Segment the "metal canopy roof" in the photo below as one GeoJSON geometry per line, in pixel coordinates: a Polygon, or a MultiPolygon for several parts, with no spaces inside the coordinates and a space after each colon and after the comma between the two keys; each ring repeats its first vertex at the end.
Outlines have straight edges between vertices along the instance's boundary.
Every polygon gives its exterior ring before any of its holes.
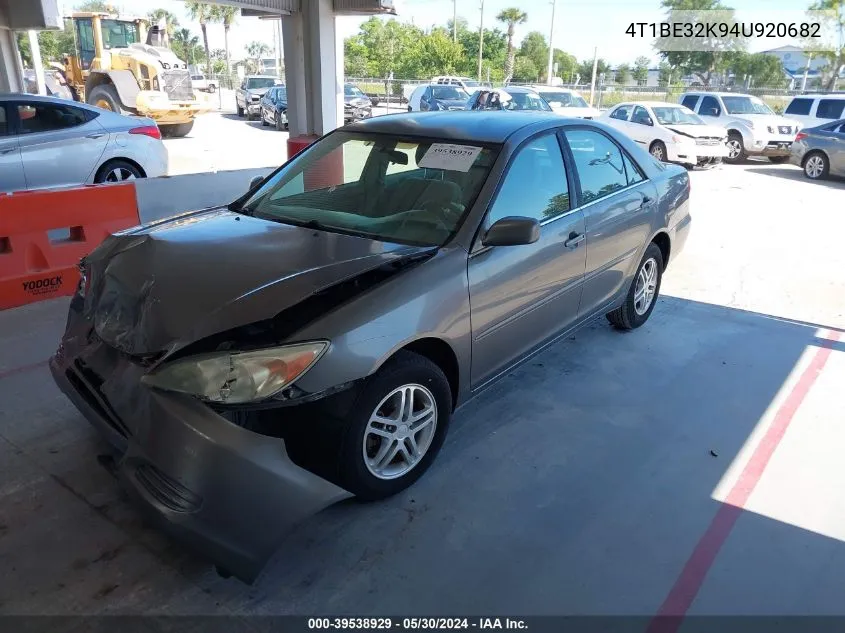
{"type": "MultiPolygon", "coordinates": [[[[275,15],[290,15],[300,11],[302,2],[307,2],[311,0],[211,0],[215,4],[222,4],[241,8],[243,16],[259,16],[268,14],[275,15]]],[[[386,14],[397,14],[392,0],[332,0],[335,13],[339,15],[363,15],[386,14]]]]}

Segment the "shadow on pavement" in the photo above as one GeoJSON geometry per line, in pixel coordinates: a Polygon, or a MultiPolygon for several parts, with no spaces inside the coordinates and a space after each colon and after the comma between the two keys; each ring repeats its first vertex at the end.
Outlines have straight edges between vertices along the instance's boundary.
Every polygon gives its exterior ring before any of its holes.
{"type": "Polygon", "coordinates": [[[829,176],[828,179],[813,181],[805,177],[803,171],[795,165],[793,169],[785,169],[770,167],[751,167],[746,171],[757,173],[776,176],[785,179],[812,183],[837,189],[845,189],[845,178],[833,176],[829,176]]]}

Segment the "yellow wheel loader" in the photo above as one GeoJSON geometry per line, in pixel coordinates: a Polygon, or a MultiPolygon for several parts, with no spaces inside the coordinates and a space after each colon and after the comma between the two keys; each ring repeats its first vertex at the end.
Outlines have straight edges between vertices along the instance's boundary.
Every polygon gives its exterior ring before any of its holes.
{"type": "Polygon", "coordinates": [[[72,17],[76,46],[75,56],[67,56],[64,61],[65,80],[75,99],[122,114],[146,116],[155,120],[164,136],[179,137],[187,135],[192,128],[195,116],[213,109],[207,99],[200,100],[194,92],[186,63],[179,59],[169,48],[167,35],[163,24],[147,29],[147,22],[139,18],[120,19],[108,13],[92,12],[75,12],[72,17]]]}

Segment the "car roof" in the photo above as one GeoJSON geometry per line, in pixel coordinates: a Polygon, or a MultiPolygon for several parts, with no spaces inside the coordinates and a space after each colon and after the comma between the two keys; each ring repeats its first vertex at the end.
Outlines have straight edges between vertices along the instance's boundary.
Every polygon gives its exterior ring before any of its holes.
{"type": "Polygon", "coordinates": [[[365,119],[345,126],[341,129],[351,131],[439,138],[445,141],[475,141],[485,143],[504,143],[512,134],[525,127],[540,122],[548,123],[550,128],[561,124],[564,120],[546,111],[518,111],[505,113],[496,111],[464,111],[453,111],[399,113],[365,119]]]}
{"type": "Polygon", "coordinates": [[[754,97],[754,95],[744,93],[728,92],[706,91],[699,91],[694,90],[690,91],[687,91],[682,94],[682,96],[690,95],[703,96],[723,96],[750,97],[754,97]]]}
{"type": "Polygon", "coordinates": [[[8,101],[24,99],[31,101],[38,101],[52,103],[72,104],[73,105],[82,107],[85,109],[92,109],[92,106],[82,103],[60,98],[53,96],[40,95],[27,93],[0,93],[0,101],[8,101]]]}
{"type": "Polygon", "coordinates": [[[494,91],[500,89],[512,94],[529,93],[535,94],[538,92],[533,88],[525,86],[506,86],[501,88],[495,88],[489,89],[481,88],[481,90],[494,91]]]}
{"type": "Polygon", "coordinates": [[[845,93],[816,93],[812,94],[808,94],[798,95],[793,96],[793,99],[804,98],[817,99],[833,99],[835,100],[840,99],[845,99],[845,93]]]}
{"type": "Polygon", "coordinates": [[[529,88],[535,91],[544,91],[566,93],[574,93],[577,92],[573,89],[565,88],[557,86],[537,85],[530,85],[529,88]]]}
{"type": "Polygon", "coordinates": [[[246,79],[257,78],[278,79],[277,77],[270,75],[259,74],[255,75],[248,75],[245,77],[246,79]]]}
{"type": "Polygon", "coordinates": [[[671,107],[682,108],[686,107],[679,103],[666,102],[662,101],[654,101],[645,100],[641,101],[628,101],[617,105],[636,105],[654,107],[671,107]]]}

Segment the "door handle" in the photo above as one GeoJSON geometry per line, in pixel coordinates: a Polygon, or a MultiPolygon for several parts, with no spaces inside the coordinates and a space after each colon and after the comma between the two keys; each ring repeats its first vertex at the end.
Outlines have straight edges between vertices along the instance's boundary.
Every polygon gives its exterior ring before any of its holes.
{"type": "Polygon", "coordinates": [[[644,195],[640,206],[641,208],[646,206],[650,203],[652,202],[652,198],[646,195],[644,195]]]}
{"type": "Polygon", "coordinates": [[[106,135],[103,133],[93,133],[85,136],[87,137],[85,138],[93,139],[97,139],[102,137],[106,135]]]}
{"type": "Polygon", "coordinates": [[[17,150],[18,149],[17,147],[13,147],[13,148],[0,149],[0,155],[5,155],[13,152],[17,150]]]}
{"type": "Polygon", "coordinates": [[[566,248],[576,248],[581,242],[585,241],[586,237],[583,233],[579,234],[573,231],[569,234],[569,238],[563,243],[566,248]]]}

